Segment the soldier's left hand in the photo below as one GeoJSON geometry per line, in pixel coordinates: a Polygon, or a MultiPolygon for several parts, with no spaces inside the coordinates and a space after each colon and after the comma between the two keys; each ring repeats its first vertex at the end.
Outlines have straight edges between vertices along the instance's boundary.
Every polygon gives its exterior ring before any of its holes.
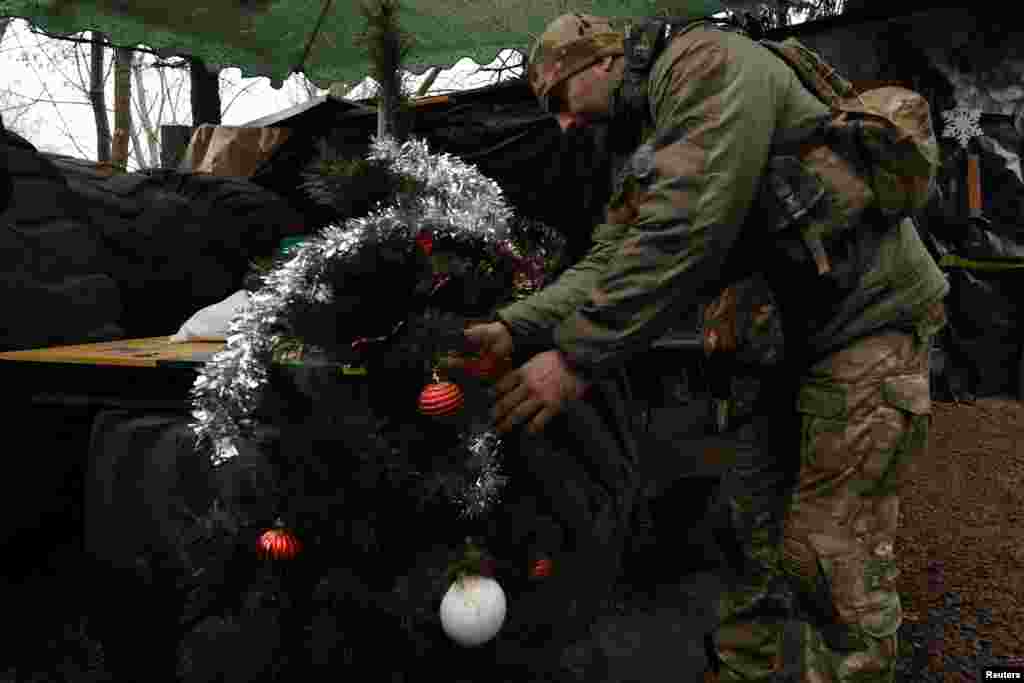
{"type": "Polygon", "coordinates": [[[561,352],[554,350],[537,354],[520,367],[505,374],[495,385],[497,401],[492,413],[497,431],[503,434],[525,423],[527,431],[532,434],[538,434],[552,418],[562,413],[570,400],[582,398],[590,385],[570,368],[561,352]]]}

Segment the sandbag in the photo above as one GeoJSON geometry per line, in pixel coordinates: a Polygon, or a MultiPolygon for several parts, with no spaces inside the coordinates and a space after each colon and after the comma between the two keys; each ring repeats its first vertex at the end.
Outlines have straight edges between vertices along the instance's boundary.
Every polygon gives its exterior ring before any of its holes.
{"type": "Polygon", "coordinates": [[[285,199],[245,179],[165,171],[151,171],[103,177],[78,160],[55,158],[93,223],[101,228],[102,239],[112,255],[108,271],[119,286],[124,307],[122,325],[130,338],[167,335],[197,311],[222,300],[242,288],[251,261],[273,254],[282,237],[306,233],[303,218],[285,199]]]}
{"type": "Polygon", "coordinates": [[[123,309],[119,289],[108,273],[111,257],[99,232],[86,216],[81,203],[70,189],[60,171],[27,141],[16,134],[0,128],[0,156],[6,167],[5,177],[11,186],[10,200],[0,215],[0,284],[3,288],[0,307],[0,349],[5,350],[116,339],[122,331],[117,324],[123,309]]]}

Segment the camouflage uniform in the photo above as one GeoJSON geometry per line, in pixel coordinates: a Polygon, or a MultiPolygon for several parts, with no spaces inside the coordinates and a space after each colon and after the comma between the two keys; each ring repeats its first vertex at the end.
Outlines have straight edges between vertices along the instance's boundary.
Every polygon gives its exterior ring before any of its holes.
{"type": "MultiPolygon", "coordinates": [[[[646,93],[653,129],[630,161],[606,223],[596,227],[591,251],[547,289],[498,312],[515,335],[552,334],[554,343],[581,372],[598,377],[649,346],[687,310],[717,295],[727,285],[762,271],[775,293],[785,330],[786,353],[772,384],[760,397],[754,434],[760,445],[725,478],[717,532],[734,568],[732,584],[721,598],[715,642],[722,680],[767,680],[782,673],[803,681],[892,680],[901,610],[892,582],[897,573],[894,543],[900,488],[907,463],[925,455],[930,410],[928,359],[931,338],[945,322],[942,300],[949,287],[909,221],[855,230],[842,241],[827,244],[834,272],[819,276],[813,261],[781,247],[757,201],[773,144],[827,116],[827,108],[803,87],[789,66],[743,35],[699,22],[674,37],[651,68],[646,93]]],[[[552,23],[532,55],[529,74],[535,92],[543,98],[555,83],[597,60],[586,54],[617,54],[605,20],[568,14],[552,23]]]]}

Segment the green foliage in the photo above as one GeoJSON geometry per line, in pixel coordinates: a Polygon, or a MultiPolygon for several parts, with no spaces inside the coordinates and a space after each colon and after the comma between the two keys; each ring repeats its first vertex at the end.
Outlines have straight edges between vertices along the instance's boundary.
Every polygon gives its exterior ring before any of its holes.
{"type": "Polygon", "coordinates": [[[370,59],[370,76],[380,85],[382,92],[391,92],[393,111],[400,116],[409,109],[410,95],[402,88],[401,70],[403,62],[415,44],[415,37],[401,28],[399,16],[403,7],[398,0],[371,0],[370,4],[362,4],[359,10],[366,22],[366,29],[354,38],[355,44],[365,49],[370,59]]]}
{"type": "Polygon", "coordinates": [[[421,183],[415,179],[393,173],[386,163],[359,158],[351,159],[332,156],[328,154],[303,174],[305,181],[300,187],[308,193],[313,201],[330,212],[334,222],[341,223],[351,218],[367,214],[377,203],[391,199],[397,194],[409,196],[422,189],[421,183]]]}

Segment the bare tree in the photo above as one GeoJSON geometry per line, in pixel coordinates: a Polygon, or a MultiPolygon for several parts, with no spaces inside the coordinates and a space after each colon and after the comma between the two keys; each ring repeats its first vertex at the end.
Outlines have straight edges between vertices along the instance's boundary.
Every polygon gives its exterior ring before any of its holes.
{"type": "MultiPolygon", "coordinates": [[[[0,110],[16,113],[15,122],[40,105],[51,105],[62,133],[79,156],[125,167],[130,162],[133,167],[148,168],[160,165],[159,133],[161,125],[168,123],[188,123],[186,88],[188,61],[183,58],[164,58],[145,48],[114,50],[103,34],[97,33],[66,36],[57,40],[30,28],[37,39],[34,44],[19,43],[21,53],[17,58],[36,74],[41,93],[32,96],[17,92],[6,83],[0,83],[0,110]],[[62,113],[66,106],[91,106],[97,134],[96,156],[85,152],[62,113]],[[124,108],[121,112],[109,106],[107,82],[115,74],[115,93],[124,108]],[[83,99],[54,97],[55,79],[83,99]],[[114,111],[115,125],[111,126],[109,117],[114,111]],[[119,146],[112,150],[115,137],[119,146]]],[[[7,38],[15,34],[8,30],[7,38]]]]}
{"type": "Polygon", "coordinates": [[[97,161],[104,163],[109,163],[111,159],[111,137],[107,115],[105,99],[104,48],[104,36],[100,33],[93,31],[90,53],[89,97],[93,110],[97,133],[97,161]]]}
{"type": "MultiPolygon", "coordinates": [[[[133,76],[133,91],[134,115],[131,120],[135,124],[130,128],[131,140],[136,159],[142,159],[147,157],[151,160],[158,159],[160,154],[159,135],[153,124],[152,109],[158,102],[148,97],[143,72],[141,55],[136,55],[132,63],[131,72],[133,76]],[[143,153],[143,141],[147,151],[143,153]],[[145,139],[140,141],[140,134],[145,139]]],[[[160,108],[157,112],[157,121],[162,118],[164,102],[161,97],[159,101],[160,108]]],[[[162,76],[163,72],[157,71],[162,76]]]]}
{"type": "MultiPolygon", "coordinates": [[[[56,96],[50,84],[56,76],[65,85],[70,84],[71,76],[66,70],[71,49],[70,44],[52,44],[50,50],[45,50],[40,47],[41,40],[37,40],[35,45],[26,47],[22,40],[22,31],[13,29],[16,25],[9,23],[5,32],[6,50],[18,51],[16,59],[36,77],[34,85],[38,90],[33,94],[26,94],[31,85],[15,82],[3,88],[7,111],[13,111],[14,115],[9,122],[15,130],[25,133],[25,128],[37,129],[42,127],[42,121],[37,121],[37,125],[27,125],[30,111],[38,109],[38,105],[47,105],[52,115],[46,118],[51,125],[55,124],[81,157],[89,157],[75,138],[61,105],[89,106],[87,89],[82,94],[87,98],[83,101],[65,100],[56,96]]],[[[89,40],[81,39],[79,43],[88,44],[89,40]]],[[[26,135],[26,139],[32,139],[31,135],[26,135]]],[[[30,27],[30,32],[35,33],[30,27]]]]}
{"type": "Polygon", "coordinates": [[[115,74],[114,105],[115,127],[112,139],[111,154],[111,163],[114,167],[123,171],[127,169],[132,122],[131,109],[131,82],[133,55],[131,50],[126,48],[115,48],[114,70],[115,74]]]}
{"type": "Polygon", "coordinates": [[[527,56],[518,50],[510,49],[500,53],[496,61],[500,63],[496,66],[480,66],[475,73],[494,73],[494,82],[499,82],[512,78],[521,78],[525,73],[525,69],[527,60],[527,56]]]}
{"type": "Polygon", "coordinates": [[[235,102],[243,95],[258,84],[258,79],[250,79],[249,84],[239,88],[239,84],[231,79],[222,71],[219,77],[219,84],[222,100],[225,95],[231,94],[230,99],[223,105],[221,113],[223,115],[227,113],[235,102]]]}

